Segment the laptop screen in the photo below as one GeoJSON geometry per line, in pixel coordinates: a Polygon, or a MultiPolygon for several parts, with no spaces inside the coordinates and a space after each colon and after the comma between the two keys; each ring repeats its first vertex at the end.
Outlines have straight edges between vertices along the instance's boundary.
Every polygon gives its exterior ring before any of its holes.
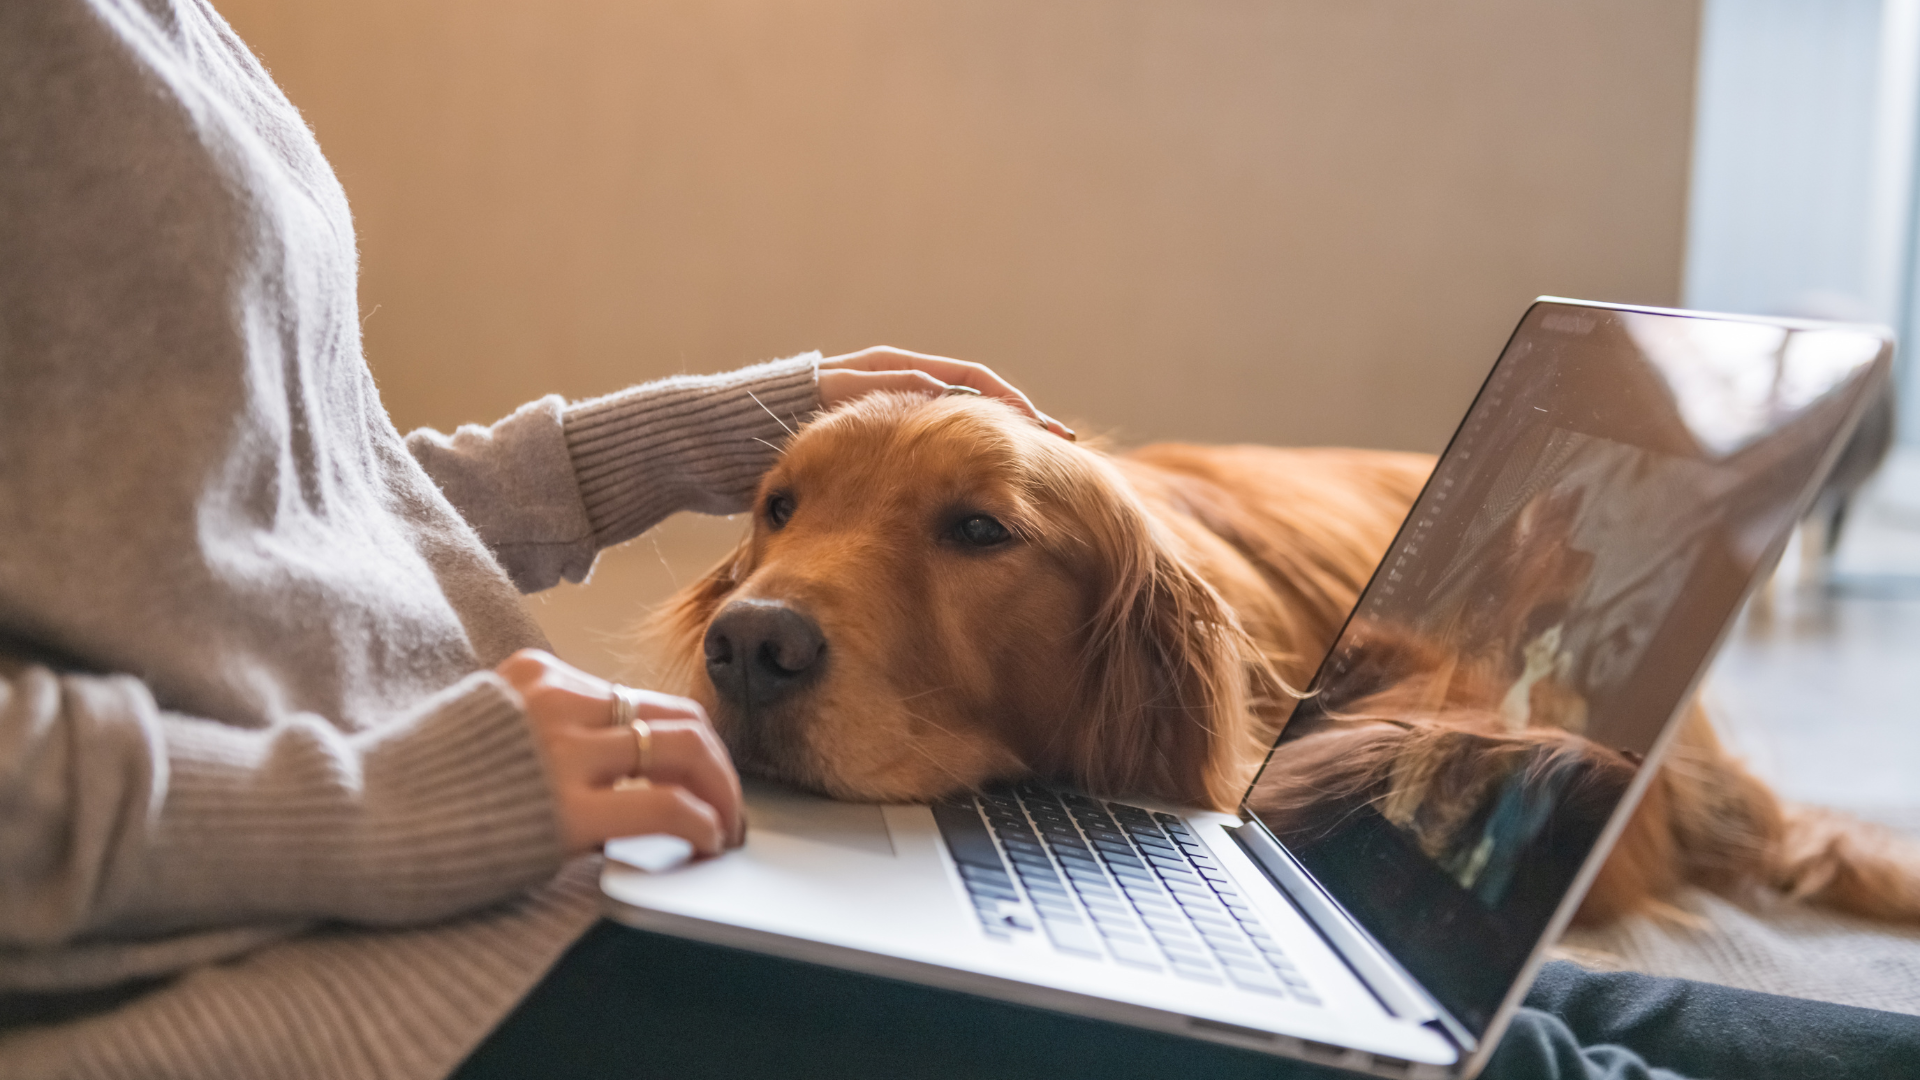
{"type": "Polygon", "coordinates": [[[1472,1032],[1481,1035],[1574,885],[1574,880],[1758,574],[1772,563],[1872,380],[1886,378],[1889,346],[1877,332],[1538,302],[1523,319],[1302,701],[1282,732],[1245,805],[1349,912],[1472,1032]]]}

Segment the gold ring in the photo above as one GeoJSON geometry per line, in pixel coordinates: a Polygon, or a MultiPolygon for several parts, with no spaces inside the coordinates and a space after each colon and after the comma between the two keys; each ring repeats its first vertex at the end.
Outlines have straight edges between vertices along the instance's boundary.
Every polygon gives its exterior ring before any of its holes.
{"type": "Polygon", "coordinates": [[[632,719],[627,724],[634,734],[637,751],[637,765],[631,774],[631,778],[645,778],[652,768],[652,731],[648,722],[641,719],[632,719]]]}

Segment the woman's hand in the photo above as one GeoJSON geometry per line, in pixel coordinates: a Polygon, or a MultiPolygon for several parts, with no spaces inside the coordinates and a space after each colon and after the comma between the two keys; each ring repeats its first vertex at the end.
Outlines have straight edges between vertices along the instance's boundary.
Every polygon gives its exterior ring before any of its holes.
{"type": "Polygon", "coordinates": [[[933,397],[945,393],[958,385],[1001,400],[1072,442],[1075,432],[1035,408],[1030,399],[987,367],[979,364],[881,346],[820,361],[818,383],[822,407],[828,408],[875,391],[919,392],[933,397]]]}
{"type": "Polygon", "coordinates": [[[644,785],[616,787],[617,782],[634,774],[640,754],[636,733],[626,725],[614,726],[612,684],[579,670],[542,651],[526,649],[508,658],[495,669],[520,695],[544,757],[567,850],[572,855],[597,849],[609,838],[665,832],[686,839],[701,855],[712,855],[744,841],[745,823],[740,782],[727,752],[696,701],[648,691],[630,690],[638,701],[638,716],[651,727],[651,762],[644,785]]]}

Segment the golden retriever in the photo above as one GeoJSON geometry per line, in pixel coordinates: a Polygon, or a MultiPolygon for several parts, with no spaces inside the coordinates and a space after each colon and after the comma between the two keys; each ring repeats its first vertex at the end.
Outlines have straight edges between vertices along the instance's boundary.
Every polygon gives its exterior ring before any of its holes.
{"type": "MultiPolygon", "coordinates": [[[[1426,455],[1355,450],[1155,445],[1121,455],[1055,438],[991,399],[874,396],[814,419],[791,442],[755,497],[750,534],[713,571],[672,600],[664,625],[669,686],[702,702],[743,770],[853,801],[923,801],[996,782],[1036,776],[1094,792],[1232,809],[1419,492],[1434,460],[1426,455]]],[[[1876,918],[1920,920],[1920,856],[1894,836],[1828,813],[1785,805],[1722,749],[1697,705],[1582,908],[1585,922],[1658,909],[1685,882],[1731,894],[1761,886],[1876,918]]],[[[1512,728],[1516,706],[1464,678],[1411,723],[1387,699],[1417,683],[1417,645],[1408,646],[1408,678],[1381,683],[1386,696],[1341,706],[1382,720],[1349,725],[1339,744],[1278,756],[1253,799],[1268,812],[1310,815],[1358,798],[1392,814],[1395,793],[1454,774],[1434,762],[1544,747],[1589,758],[1599,777],[1631,777],[1633,762],[1551,727],[1512,728]]]]}

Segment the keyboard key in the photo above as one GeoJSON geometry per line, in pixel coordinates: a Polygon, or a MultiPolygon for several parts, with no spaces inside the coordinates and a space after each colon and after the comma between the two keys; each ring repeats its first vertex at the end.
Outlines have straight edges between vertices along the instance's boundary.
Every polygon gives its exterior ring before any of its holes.
{"type": "Polygon", "coordinates": [[[1109,939],[1107,943],[1108,948],[1117,960],[1130,965],[1159,971],[1163,969],[1158,951],[1149,945],[1118,941],[1109,939]]]}
{"type": "Polygon", "coordinates": [[[1230,943],[1220,943],[1208,938],[1208,942],[1216,956],[1224,963],[1238,963],[1265,971],[1268,967],[1249,949],[1230,943]]]}
{"type": "Polygon", "coordinates": [[[1097,923],[1096,926],[1101,935],[1110,942],[1121,942],[1144,946],[1148,940],[1146,935],[1133,930],[1108,925],[1104,923],[1097,923]]]}
{"type": "Polygon", "coordinates": [[[1052,917],[1056,916],[1078,918],[1079,909],[1064,897],[1054,897],[1043,895],[1034,895],[1031,900],[1035,908],[1045,917],[1052,917]]]}
{"type": "Polygon", "coordinates": [[[1176,846],[1156,830],[1151,833],[1139,830],[1129,830],[1135,843],[1144,848],[1162,853],[1171,858],[1181,858],[1180,854],[1176,846]]]}
{"type": "Polygon", "coordinates": [[[1044,854],[1025,850],[1015,850],[1009,852],[1009,859],[1016,864],[1016,867],[1023,866],[1051,871],[1053,864],[1044,854]]]}
{"type": "Polygon", "coordinates": [[[1285,996],[1285,992],[1279,982],[1271,974],[1232,967],[1226,969],[1227,977],[1235,986],[1275,996],[1285,996]]]}
{"type": "Polygon", "coordinates": [[[1192,963],[1176,956],[1169,956],[1169,965],[1176,974],[1196,980],[1218,984],[1220,980],[1216,969],[1210,965],[1192,963]]]}
{"type": "Polygon", "coordinates": [[[1202,966],[1206,966],[1207,960],[1204,950],[1191,943],[1155,937],[1155,941],[1170,959],[1176,959],[1202,966]]]}
{"type": "Polygon", "coordinates": [[[1011,887],[1011,879],[1004,869],[984,867],[968,864],[959,864],[959,870],[963,878],[970,882],[975,881],[1007,887],[1011,887]]]}
{"type": "Polygon", "coordinates": [[[1211,856],[1201,855],[1188,855],[1188,860],[1197,868],[1203,870],[1219,870],[1219,865],[1211,856]]]}
{"type": "Polygon", "coordinates": [[[1149,851],[1146,857],[1147,862],[1159,870],[1187,875],[1191,873],[1183,861],[1166,856],[1155,854],[1149,851]]]}
{"type": "Polygon", "coordinates": [[[1211,891],[1197,875],[1177,868],[1161,868],[1158,875],[1171,885],[1175,883],[1191,887],[1196,890],[1206,890],[1202,894],[1211,898],[1211,891]]]}
{"type": "Polygon", "coordinates": [[[1215,957],[1221,964],[1231,969],[1254,972],[1266,973],[1268,969],[1266,965],[1256,958],[1223,952],[1216,950],[1215,957]]]}
{"type": "Polygon", "coordinates": [[[1025,873],[1021,875],[1022,881],[1030,891],[1066,895],[1068,891],[1067,887],[1058,876],[1048,873],[1025,873]]]}
{"type": "Polygon", "coordinates": [[[1096,935],[1082,924],[1063,922],[1049,919],[1043,921],[1047,934],[1058,949],[1093,957],[1101,956],[1103,951],[1096,935]]]}
{"type": "Polygon", "coordinates": [[[1229,914],[1219,908],[1187,903],[1183,908],[1183,914],[1197,924],[1229,933],[1237,939],[1239,935],[1239,927],[1229,914]]]}
{"type": "Polygon", "coordinates": [[[978,882],[967,882],[967,889],[976,898],[989,897],[1009,902],[1018,902],[1019,894],[1009,887],[1004,888],[999,886],[978,882]]]}
{"type": "Polygon", "coordinates": [[[1001,858],[990,833],[978,812],[970,805],[958,805],[950,803],[937,803],[932,808],[936,823],[956,863],[975,865],[992,868],[1004,868],[1001,858]]]}

